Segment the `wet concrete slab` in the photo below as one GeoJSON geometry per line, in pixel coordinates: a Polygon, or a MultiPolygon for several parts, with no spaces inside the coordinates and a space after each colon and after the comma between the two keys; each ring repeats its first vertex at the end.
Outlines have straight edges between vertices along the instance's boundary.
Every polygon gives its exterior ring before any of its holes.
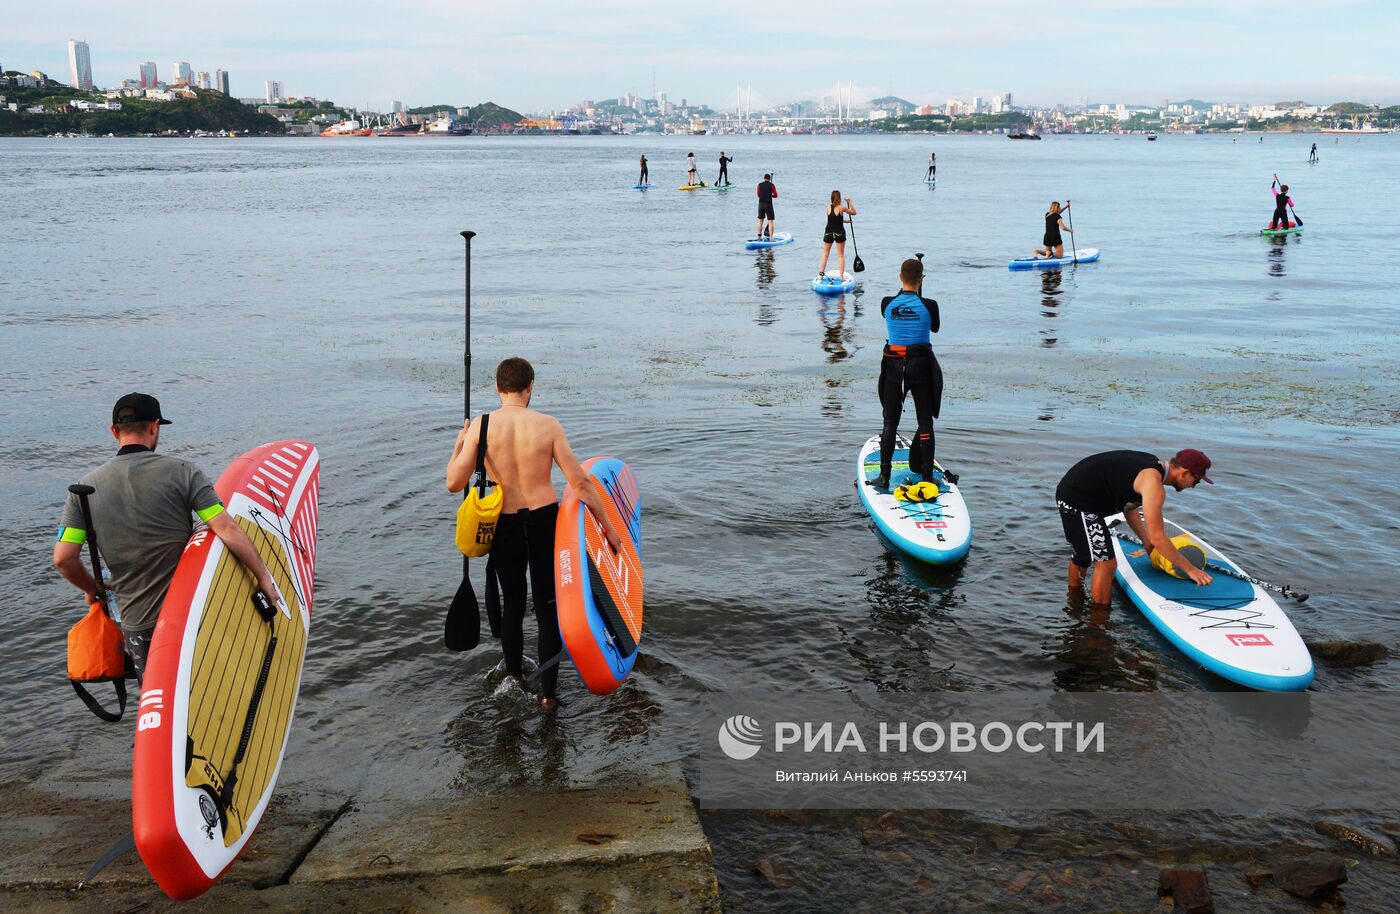
{"type": "Polygon", "coordinates": [[[662,766],[643,782],[607,784],[585,789],[472,797],[382,798],[364,802],[295,787],[280,791],[245,853],[214,888],[194,902],[174,903],[153,883],[135,852],[116,860],[89,887],[76,888],[88,866],[130,829],[129,781],[111,772],[101,779],[52,777],[0,788],[0,910],[100,914],[135,911],[325,911],[355,909],[383,911],[472,910],[486,912],[719,912],[719,896],[709,848],[679,769],[662,766]]]}

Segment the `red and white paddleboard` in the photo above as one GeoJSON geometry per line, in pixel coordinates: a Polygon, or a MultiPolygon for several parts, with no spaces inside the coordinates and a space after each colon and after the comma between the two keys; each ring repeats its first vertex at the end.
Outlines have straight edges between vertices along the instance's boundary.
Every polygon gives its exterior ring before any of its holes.
{"type": "Polygon", "coordinates": [[[138,852],[161,888],[174,899],[189,899],[210,888],[242,851],[266,809],[278,778],[299,688],[312,609],[319,495],[319,453],[313,445],[298,441],[280,441],[258,447],[232,462],[214,486],[228,512],[250,537],[286,600],[266,621],[251,602],[256,581],[210,530],[197,529],[186,546],[154,630],[139,704],[133,775],[133,832],[138,852]]]}

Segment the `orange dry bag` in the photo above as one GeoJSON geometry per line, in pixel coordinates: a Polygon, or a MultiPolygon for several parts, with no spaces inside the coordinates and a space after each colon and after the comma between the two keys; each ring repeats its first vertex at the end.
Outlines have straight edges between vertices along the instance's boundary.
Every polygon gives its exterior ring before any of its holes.
{"type": "Polygon", "coordinates": [[[85,617],[70,629],[68,635],[68,676],[77,694],[94,714],[106,721],[113,722],[120,720],[124,712],[127,698],[125,683],[126,661],[123,636],[119,627],[106,612],[101,602],[93,602],[85,617]],[[113,682],[120,708],[114,713],[105,710],[81,683],[113,682]]]}

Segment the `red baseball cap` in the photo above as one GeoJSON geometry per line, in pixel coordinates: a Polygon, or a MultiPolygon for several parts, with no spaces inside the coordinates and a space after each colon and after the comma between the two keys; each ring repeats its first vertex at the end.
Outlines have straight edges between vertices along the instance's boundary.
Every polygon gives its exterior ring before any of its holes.
{"type": "Polygon", "coordinates": [[[1180,450],[1174,457],[1172,462],[1189,471],[1205,482],[1213,485],[1213,481],[1207,474],[1212,464],[1210,459],[1206,454],[1199,450],[1191,448],[1180,450]]]}

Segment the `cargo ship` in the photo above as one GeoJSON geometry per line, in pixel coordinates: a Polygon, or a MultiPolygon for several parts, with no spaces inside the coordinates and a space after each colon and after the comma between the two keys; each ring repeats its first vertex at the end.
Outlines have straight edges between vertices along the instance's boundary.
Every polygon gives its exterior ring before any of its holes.
{"type": "Polygon", "coordinates": [[[398,124],[396,125],[377,128],[374,132],[375,136],[388,137],[417,136],[421,134],[421,125],[417,124],[398,124]]]}
{"type": "Polygon", "coordinates": [[[426,125],[421,133],[425,136],[464,136],[472,133],[471,128],[460,124],[451,115],[445,115],[426,125]]]}
{"type": "Polygon", "coordinates": [[[321,137],[369,136],[373,132],[368,126],[361,126],[360,121],[352,119],[335,124],[320,133],[321,137]]]}

